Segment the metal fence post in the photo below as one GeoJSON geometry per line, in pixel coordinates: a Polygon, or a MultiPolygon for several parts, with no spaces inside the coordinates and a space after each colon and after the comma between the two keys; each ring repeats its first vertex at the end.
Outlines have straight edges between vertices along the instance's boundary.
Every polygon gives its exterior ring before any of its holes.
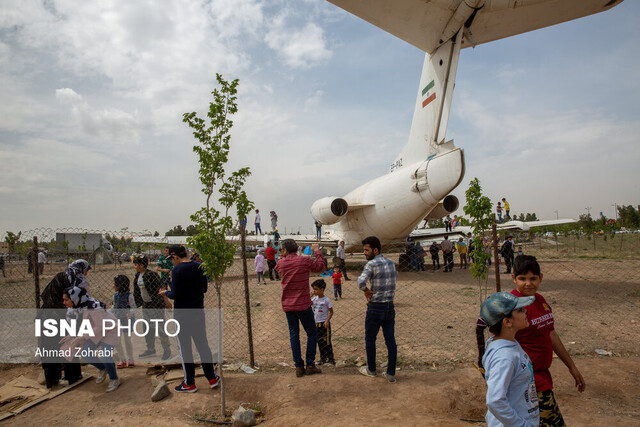
{"type": "Polygon", "coordinates": [[[500,277],[499,258],[498,249],[497,226],[496,228],[495,214],[493,215],[492,232],[492,240],[493,252],[495,263],[495,268],[494,266],[495,271],[496,285],[496,293],[501,291],[500,277]]]}
{"type": "Polygon", "coordinates": [[[248,281],[248,275],[246,257],[246,227],[243,225],[240,226],[241,234],[241,254],[243,269],[243,274],[245,298],[247,324],[248,338],[250,361],[250,366],[253,367],[255,366],[254,352],[252,330],[251,316],[250,299],[248,281]]]}
{"type": "Polygon", "coordinates": [[[37,236],[33,236],[33,241],[34,245],[32,249],[32,261],[34,278],[35,296],[35,304],[36,308],[40,309],[40,280],[38,260],[38,243],[37,236]]]}

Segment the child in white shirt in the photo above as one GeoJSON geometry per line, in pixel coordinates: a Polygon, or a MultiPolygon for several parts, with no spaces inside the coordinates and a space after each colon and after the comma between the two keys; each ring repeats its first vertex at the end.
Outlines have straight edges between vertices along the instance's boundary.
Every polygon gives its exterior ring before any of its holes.
{"type": "Polygon", "coordinates": [[[333,315],[333,308],[331,300],[323,294],[327,286],[324,280],[318,279],[312,283],[313,294],[312,301],[315,321],[318,332],[318,345],[320,352],[322,364],[335,365],[335,361],[333,351],[331,340],[331,327],[330,320],[333,315]]]}

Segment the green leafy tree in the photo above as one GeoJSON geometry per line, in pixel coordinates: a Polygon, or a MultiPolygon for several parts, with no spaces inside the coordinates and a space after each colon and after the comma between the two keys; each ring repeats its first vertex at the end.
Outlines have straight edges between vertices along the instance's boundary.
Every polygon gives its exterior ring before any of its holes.
{"type": "Polygon", "coordinates": [[[12,232],[8,231],[6,233],[5,241],[7,242],[8,246],[9,253],[11,253],[15,252],[16,247],[16,243],[18,243],[20,239],[22,233],[20,231],[16,234],[12,232]]]}
{"type": "MultiPolygon", "coordinates": [[[[197,228],[197,233],[187,239],[199,254],[203,262],[201,266],[212,280],[217,294],[218,308],[221,309],[221,290],[224,274],[233,263],[236,245],[226,241],[233,227],[233,218],[242,218],[252,210],[253,204],[248,198],[243,188],[246,180],[250,175],[250,168],[242,168],[229,174],[224,170],[229,154],[230,131],[233,125],[230,117],[238,111],[236,102],[238,81],[226,82],[220,74],[215,74],[219,87],[212,92],[213,100],[209,105],[209,110],[207,114],[208,123],[194,112],[183,114],[183,120],[192,130],[197,143],[193,148],[199,159],[199,176],[206,199],[206,204],[190,217],[197,228]],[[236,211],[232,218],[232,210],[236,211]]],[[[225,409],[224,379],[221,394],[223,414],[225,409]]]]}
{"type": "Polygon", "coordinates": [[[537,215],[534,213],[527,213],[525,217],[525,221],[538,221],[537,215]]]}
{"type": "Polygon", "coordinates": [[[160,235],[158,231],[156,230],[153,235],[154,237],[158,237],[160,235]]]}
{"type": "Polygon", "coordinates": [[[196,233],[197,235],[197,226],[195,225],[189,225],[188,227],[187,225],[186,232],[187,236],[194,236],[196,233]]]}
{"type": "Polygon", "coordinates": [[[165,236],[184,236],[188,233],[183,229],[181,225],[176,225],[178,226],[175,226],[170,230],[165,233],[165,236]]]}
{"type": "Polygon", "coordinates": [[[484,249],[483,237],[490,228],[493,222],[491,201],[488,197],[484,196],[478,178],[474,178],[470,183],[468,188],[465,193],[466,199],[466,204],[463,208],[464,213],[469,216],[472,222],[473,238],[473,251],[470,252],[470,256],[474,261],[471,265],[470,269],[474,279],[482,280],[486,280],[488,271],[487,262],[490,256],[484,249]]]}
{"type": "Polygon", "coordinates": [[[618,221],[621,226],[628,228],[636,229],[640,227],[640,211],[633,206],[618,205],[618,221]]]}

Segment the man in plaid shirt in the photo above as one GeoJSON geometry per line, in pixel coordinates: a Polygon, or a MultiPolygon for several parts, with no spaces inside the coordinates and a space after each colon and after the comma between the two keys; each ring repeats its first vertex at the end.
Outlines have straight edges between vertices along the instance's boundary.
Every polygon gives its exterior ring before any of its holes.
{"type": "Polygon", "coordinates": [[[390,383],[394,383],[397,357],[397,348],[395,338],[395,312],[393,301],[396,285],[396,273],[395,263],[381,254],[381,244],[379,239],[373,235],[362,240],[364,254],[368,261],[364,268],[363,272],[357,279],[358,288],[363,291],[368,303],[365,321],[365,342],[367,357],[367,366],[362,366],[359,371],[366,376],[376,377],[376,340],[379,329],[382,328],[383,334],[388,352],[388,360],[387,369],[384,375],[390,383]],[[367,287],[367,281],[370,281],[370,288],[367,287]]]}

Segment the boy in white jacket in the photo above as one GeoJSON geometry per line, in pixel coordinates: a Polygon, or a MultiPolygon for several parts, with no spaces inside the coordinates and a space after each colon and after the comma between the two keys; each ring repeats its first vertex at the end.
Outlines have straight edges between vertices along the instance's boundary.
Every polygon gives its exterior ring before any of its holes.
{"type": "Polygon", "coordinates": [[[487,390],[486,401],[488,409],[485,419],[489,427],[500,426],[528,426],[535,427],[539,425],[539,411],[533,371],[531,361],[515,339],[516,332],[525,328],[529,325],[524,308],[534,302],[534,297],[518,297],[506,292],[500,292],[492,295],[483,302],[480,315],[494,335],[488,341],[486,351],[482,359],[485,370],[485,377],[487,384],[487,390]]]}

